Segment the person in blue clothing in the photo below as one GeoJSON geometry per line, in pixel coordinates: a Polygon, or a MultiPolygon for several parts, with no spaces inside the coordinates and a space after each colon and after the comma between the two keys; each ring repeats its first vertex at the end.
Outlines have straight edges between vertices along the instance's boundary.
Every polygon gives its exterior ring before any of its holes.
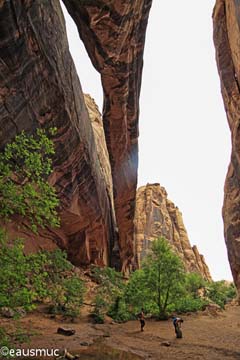
{"type": "Polygon", "coordinates": [[[181,325],[183,323],[183,319],[179,317],[173,316],[172,319],[175,330],[176,336],[178,338],[182,338],[182,334],[181,325]]]}

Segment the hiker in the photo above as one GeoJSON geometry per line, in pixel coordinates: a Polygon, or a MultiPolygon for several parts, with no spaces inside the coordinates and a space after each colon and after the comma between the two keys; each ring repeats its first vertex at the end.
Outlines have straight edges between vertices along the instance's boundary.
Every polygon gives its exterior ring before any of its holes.
{"type": "Polygon", "coordinates": [[[175,330],[176,336],[176,338],[182,338],[181,324],[183,323],[183,319],[175,316],[173,316],[172,319],[175,330]]]}
{"type": "Polygon", "coordinates": [[[143,308],[142,308],[140,313],[138,314],[138,318],[140,322],[140,325],[141,331],[144,331],[145,321],[145,317],[143,308]]]}

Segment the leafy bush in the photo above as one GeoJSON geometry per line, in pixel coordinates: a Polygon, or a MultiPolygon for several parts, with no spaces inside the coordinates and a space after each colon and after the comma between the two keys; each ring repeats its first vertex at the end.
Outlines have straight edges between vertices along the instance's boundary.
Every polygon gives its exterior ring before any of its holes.
{"type": "Polygon", "coordinates": [[[50,312],[57,314],[64,314],[68,316],[75,317],[79,315],[80,309],[83,302],[83,297],[85,290],[83,281],[78,277],[75,274],[66,279],[62,279],[62,282],[56,283],[52,283],[51,290],[49,291],[50,301],[51,301],[50,312]]]}
{"type": "MultiPolygon", "coordinates": [[[[59,226],[59,220],[56,209],[58,202],[55,190],[46,180],[52,171],[52,156],[54,152],[53,141],[48,138],[44,130],[38,129],[36,135],[27,135],[23,132],[17,136],[13,142],[7,145],[0,155],[0,219],[7,220],[13,215],[23,216],[31,226],[32,230],[37,231],[37,226],[59,226]]],[[[7,306],[13,308],[22,306],[27,310],[34,308],[36,302],[48,298],[54,308],[64,310],[66,314],[77,315],[82,301],[84,287],[81,279],[71,273],[73,267],[67,259],[67,254],[58,249],[52,252],[41,251],[35,254],[24,255],[23,248],[23,240],[15,240],[8,244],[7,235],[0,228],[0,255],[1,261],[0,284],[0,307],[7,306]]],[[[56,129],[50,129],[51,135],[55,133],[56,129]]]]}
{"type": "Polygon", "coordinates": [[[100,322],[104,321],[104,314],[108,314],[110,316],[114,319],[120,321],[125,321],[129,319],[129,313],[127,307],[125,303],[124,295],[125,289],[125,281],[122,274],[111,268],[107,267],[104,268],[92,267],[92,273],[94,278],[97,282],[99,284],[96,297],[94,301],[95,305],[94,310],[92,315],[95,320],[100,322]]]}
{"type": "Polygon", "coordinates": [[[12,348],[11,340],[6,331],[3,327],[0,327],[0,346],[2,347],[6,346],[8,348],[12,348]]]}
{"type": "MultiPolygon", "coordinates": [[[[6,145],[5,149],[0,155],[0,218],[7,219],[13,215],[17,215],[22,216],[29,221],[33,230],[37,232],[37,226],[44,227],[48,225],[55,227],[59,225],[59,220],[56,209],[59,203],[55,190],[46,180],[52,171],[52,160],[51,158],[54,154],[54,148],[53,141],[48,138],[44,130],[38,128],[36,135],[27,135],[23,132],[16,136],[14,141],[6,145]]],[[[50,129],[50,133],[54,134],[57,129],[50,129]]]]}
{"type": "Polygon", "coordinates": [[[194,297],[190,294],[191,295],[186,295],[174,303],[176,304],[173,305],[171,310],[175,312],[176,311],[181,313],[190,312],[200,311],[204,309],[204,308],[208,303],[208,301],[199,297],[194,297]]]}
{"type": "Polygon", "coordinates": [[[55,312],[60,312],[72,316],[78,316],[79,309],[82,304],[84,291],[84,285],[81,279],[71,272],[73,268],[72,264],[67,259],[67,255],[59,249],[51,252],[43,251],[34,254],[24,255],[22,241],[16,240],[11,246],[7,242],[6,237],[2,231],[0,234],[0,256],[1,260],[0,283],[0,307],[6,306],[13,308],[21,306],[28,310],[33,309],[37,301],[42,301],[47,298],[49,302],[53,307],[55,312]]]}
{"type": "Polygon", "coordinates": [[[200,274],[194,273],[186,273],[185,276],[183,285],[182,290],[183,290],[181,298],[176,298],[170,309],[174,312],[175,311],[184,313],[185,312],[191,312],[203,310],[206,305],[210,302],[206,297],[206,292],[205,288],[206,282],[200,274]],[[200,292],[202,293],[200,296],[200,292]]]}
{"type": "Polygon", "coordinates": [[[106,307],[107,305],[105,301],[101,295],[97,294],[95,298],[95,302],[94,309],[91,314],[92,318],[95,323],[102,324],[104,323],[104,316],[106,312],[106,307]]]}
{"type": "Polygon", "coordinates": [[[206,282],[200,274],[196,273],[187,273],[185,276],[185,284],[184,286],[187,293],[192,295],[195,298],[199,296],[199,290],[201,289],[205,289],[206,285],[206,282]]]}
{"type": "Polygon", "coordinates": [[[213,302],[217,304],[222,308],[223,308],[226,303],[230,301],[237,296],[237,293],[236,288],[233,283],[227,283],[227,282],[223,280],[221,281],[213,282],[208,284],[207,289],[207,295],[213,302]]]}
{"type": "Polygon", "coordinates": [[[6,237],[2,230],[0,232],[0,256],[1,260],[0,283],[0,307],[6,306],[14,308],[12,307],[24,306],[25,310],[30,310],[32,307],[35,294],[33,290],[28,287],[28,276],[30,269],[28,262],[27,257],[24,256],[23,249],[23,245],[22,241],[18,240],[12,246],[8,246],[7,243],[6,237]]]}
{"type": "Polygon", "coordinates": [[[107,313],[107,314],[115,320],[119,322],[125,322],[129,320],[131,320],[135,318],[135,317],[133,313],[132,314],[127,303],[124,297],[119,297],[117,298],[116,298],[114,303],[112,304],[111,304],[110,308],[107,313]]]}

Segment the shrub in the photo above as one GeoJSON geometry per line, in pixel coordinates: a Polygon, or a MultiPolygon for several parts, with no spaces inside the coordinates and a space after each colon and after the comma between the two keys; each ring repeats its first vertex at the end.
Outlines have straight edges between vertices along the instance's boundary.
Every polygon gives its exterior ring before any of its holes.
{"type": "Polygon", "coordinates": [[[206,286],[206,282],[200,274],[196,273],[192,272],[194,273],[187,273],[185,276],[185,282],[184,287],[187,293],[192,295],[194,297],[198,297],[199,295],[199,291],[200,289],[204,289],[206,286]]]}
{"type": "Polygon", "coordinates": [[[106,312],[106,303],[101,295],[97,294],[95,298],[95,302],[94,309],[91,314],[92,318],[95,323],[102,324],[104,323],[104,316],[106,312]]]}
{"type": "Polygon", "coordinates": [[[70,271],[74,268],[68,260],[66,253],[58,249],[52,252],[42,251],[34,254],[24,255],[22,241],[18,240],[11,245],[7,243],[6,237],[2,231],[0,234],[0,256],[1,260],[0,283],[0,307],[6,306],[13,308],[21,306],[28,310],[35,308],[36,301],[43,301],[47,297],[55,312],[63,312],[67,315],[74,316],[78,315],[80,306],[82,305],[84,290],[84,285],[83,281],[70,271]]]}
{"type": "Polygon", "coordinates": [[[125,284],[122,273],[118,272],[112,268],[106,267],[104,268],[92,267],[92,273],[94,278],[98,284],[97,293],[96,297],[94,301],[95,305],[94,309],[93,314],[94,319],[101,322],[104,321],[104,314],[108,314],[110,316],[114,319],[119,321],[123,321],[128,320],[129,316],[125,302],[124,298],[125,284]]]}
{"type": "Polygon", "coordinates": [[[64,314],[68,316],[75,317],[79,315],[80,309],[83,302],[83,295],[85,290],[83,281],[75,275],[73,275],[67,279],[63,279],[62,284],[58,283],[57,284],[53,283],[52,288],[50,292],[50,297],[52,305],[51,306],[51,312],[56,313],[64,314]]]}
{"type": "Polygon", "coordinates": [[[208,284],[207,289],[207,295],[213,302],[217,304],[222,308],[223,308],[226,303],[230,301],[237,296],[237,293],[236,288],[233,283],[228,283],[223,280],[221,281],[213,282],[208,284]]]}
{"type": "MultiPolygon", "coordinates": [[[[48,138],[44,130],[38,129],[36,135],[27,135],[23,132],[16,136],[14,141],[6,145],[5,149],[0,155],[0,217],[6,220],[13,215],[18,215],[23,217],[29,221],[33,230],[36,232],[38,226],[44,227],[48,225],[55,227],[59,225],[59,220],[56,209],[59,203],[54,188],[48,183],[47,179],[52,171],[52,160],[51,158],[54,154],[54,148],[53,141],[48,138]]],[[[57,129],[50,129],[50,133],[54,134],[57,129]]]]}
{"type": "Polygon", "coordinates": [[[0,346],[3,347],[5,346],[10,349],[11,347],[12,349],[12,345],[11,340],[6,331],[3,327],[0,327],[0,346]]]}
{"type": "Polygon", "coordinates": [[[202,299],[198,297],[194,297],[191,295],[185,295],[185,296],[181,298],[177,301],[176,302],[172,308],[172,311],[176,311],[181,313],[190,312],[200,311],[204,309],[205,305],[209,303],[208,302],[206,299],[202,299]]]}
{"type": "Polygon", "coordinates": [[[111,305],[109,311],[106,313],[115,320],[119,322],[125,322],[127,321],[135,318],[129,309],[128,305],[127,305],[124,297],[119,297],[115,299],[115,303],[111,305]]]}
{"type": "Polygon", "coordinates": [[[34,291],[28,287],[28,275],[30,268],[27,259],[24,255],[23,250],[23,245],[22,241],[18,240],[11,246],[7,246],[7,239],[5,234],[0,230],[0,256],[1,260],[0,283],[0,307],[6,306],[9,307],[13,307],[24,306],[25,310],[30,310],[33,306],[34,295],[34,291]]]}

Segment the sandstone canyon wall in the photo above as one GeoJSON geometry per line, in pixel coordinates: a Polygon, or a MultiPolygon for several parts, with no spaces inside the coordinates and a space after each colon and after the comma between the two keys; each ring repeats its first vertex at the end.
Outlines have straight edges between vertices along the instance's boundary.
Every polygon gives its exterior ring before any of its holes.
{"type": "Polygon", "coordinates": [[[141,266],[141,261],[148,252],[153,240],[162,236],[166,238],[173,246],[182,259],[187,271],[200,273],[207,280],[211,281],[211,276],[203,256],[199,254],[198,250],[196,246],[191,247],[186,229],[183,222],[182,215],[178,208],[168,199],[166,190],[158,184],[148,184],[139,188],[137,192],[135,218],[135,238],[136,254],[138,266],[141,266]]]}
{"type": "Polygon", "coordinates": [[[59,129],[55,137],[56,153],[54,161],[54,172],[49,181],[55,185],[61,201],[61,229],[41,231],[39,235],[41,241],[37,242],[28,232],[24,234],[28,239],[27,248],[59,246],[66,249],[71,260],[77,265],[93,263],[117,265],[125,269],[131,266],[133,259],[133,223],[137,176],[138,151],[137,147],[138,129],[139,96],[141,83],[142,61],[146,27],[151,0],[121,1],[114,2],[105,0],[87,1],[64,0],[65,4],[76,23],[92,62],[101,74],[104,93],[104,110],[103,115],[104,131],[110,160],[113,182],[107,180],[106,172],[110,174],[109,168],[103,171],[100,154],[96,146],[97,137],[93,130],[86,107],[80,83],[68,47],[64,18],[58,0],[14,0],[10,1],[4,0],[0,2],[0,45],[1,49],[0,76],[0,144],[1,148],[23,129],[32,134],[37,127],[47,128],[55,126],[59,129]],[[118,250],[121,256],[121,264],[110,261],[118,258],[118,250]],[[113,185],[113,196],[110,192],[113,185]]]}
{"type": "MultiPolygon", "coordinates": [[[[1,27],[0,31],[1,57],[0,69],[1,77],[1,100],[0,119],[1,127],[0,142],[2,146],[23,129],[31,133],[38,127],[48,128],[56,125],[58,132],[54,140],[56,148],[56,155],[54,161],[54,172],[50,180],[56,188],[61,200],[61,229],[56,231],[40,232],[39,246],[52,247],[52,242],[67,250],[70,258],[76,264],[86,264],[93,262],[100,264],[108,264],[111,251],[111,239],[114,239],[114,219],[111,215],[111,205],[105,181],[99,163],[92,128],[86,108],[81,88],[72,59],[69,52],[63,15],[58,1],[1,1],[0,8],[1,27]]],[[[37,246],[33,236],[29,236],[27,247],[37,246]]]]}
{"type": "Polygon", "coordinates": [[[217,0],[213,14],[214,41],[216,52],[216,58],[221,84],[221,89],[229,126],[231,131],[232,149],[231,157],[224,188],[224,202],[223,209],[224,231],[225,239],[228,251],[229,260],[234,280],[239,292],[240,292],[240,4],[239,0],[217,0]]]}
{"type": "Polygon", "coordinates": [[[76,24],[81,38],[83,42],[95,68],[100,72],[104,94],[103,120],[106,139],[112,171],[115,208],[118,230],[120,254],[124,271],[131,266],[133,259],[133,219],[134,215],[137,180],[138,154],[138,131],[139,99],[141,83],[141,77],[143,62],[143,54],[147,22],[152,0],[120,0],[116,1],[106,0],[90,1],[62,0],[76,24]]]}

